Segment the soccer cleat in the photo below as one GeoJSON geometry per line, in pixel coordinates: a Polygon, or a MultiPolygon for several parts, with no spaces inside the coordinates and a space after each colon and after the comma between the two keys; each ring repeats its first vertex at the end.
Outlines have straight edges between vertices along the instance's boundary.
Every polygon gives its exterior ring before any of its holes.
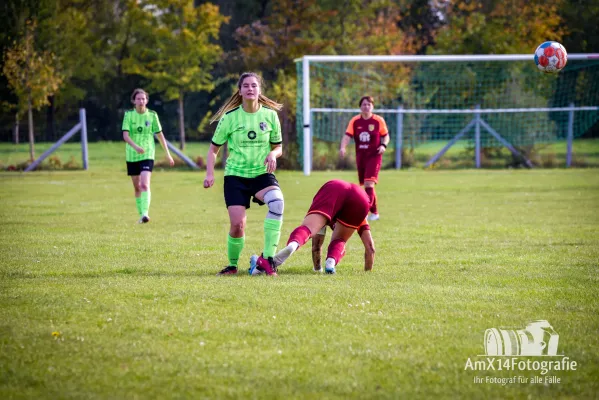
{"type": "Polygon", "coordinates": [[[226,267],[216,274],[217,276],[226,275],[232,275],[237,274],[238,270],[236,266],[228,266],[226,267]]]}
{"type": "Polygon", "coordinates": [[[379,214],[377,213],[371,213],[367,218],[367,220],[372,221],[379,220],[380,218],[379,214]]]}
{"type": "Polygon", "coordinates": [[[322,273],[323,271],[322,267],[320,266],[317,268],[313,267],[313,271],[318,273],[322,273]]]}
{"type": "Polygon", "coordinates": [[[261,256],[256,259],[257,268],[265,273],[270,276],[278,276],[277,273],[277,269],[272,258],[266,259],[261,256]]]}
{"type": "Polygon", "coordinates": [[[140,223],[146,223],[150,222],[150,220],[149,216],[145,215],[140,219],[140,223]]]}
{"type": "Polygon", "coordinates": [[[257,264],[258,256],[254,254],[250,258],[250,267],[248,271],[250,276],[263,274],[264,272],[257,264]]]}
{"type": "Polygon", "coordinates": [[[328,274],[334,274],[336,273],[335,266],[335,260],[331,258],[328,258],[325,263],[325,273],[328,274]]]}

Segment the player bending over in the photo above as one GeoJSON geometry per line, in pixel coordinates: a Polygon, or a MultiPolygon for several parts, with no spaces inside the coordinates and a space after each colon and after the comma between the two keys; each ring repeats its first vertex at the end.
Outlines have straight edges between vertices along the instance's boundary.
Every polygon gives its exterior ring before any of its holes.
{"type": "MultiPolygon", "coordinates": [[[[373,266],[375,249],[369,226],[365,219],[368,215],[370,204],[368,196],[358,185],[340,180],[331,180],[323,185],[316,194],[306,216],[301,225],[292,232],[287,242],[287,246],[276,254],[272,261],[253,255],[250,261],[250,274],[255,274],[256,270],[265,272],[270,275],[276,274],[277,267],[284,263],[297,249],[306,243],[308,239],[321,236],[324,241],[322,229],[328,225],[332,227],[333,231],[325,263],[325,273],[335,274],[335,269],[345,254],[345,244],[357,229],[365,247],[365,270],[370,271],[373,266]]],[[[322,243],[318,237],[312,247],[317,246],[319,254],[322,243]]],[[[315,271],[320,265],[320,258],[317,264],[315,261],[315,271]]]]}

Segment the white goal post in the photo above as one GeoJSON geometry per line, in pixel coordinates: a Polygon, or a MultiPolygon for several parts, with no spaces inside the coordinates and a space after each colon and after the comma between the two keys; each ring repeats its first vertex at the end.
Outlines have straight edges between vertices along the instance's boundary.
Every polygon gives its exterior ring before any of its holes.
{"type": "MultiPolygon", "coordinates": [[[[416,63],[477,62],[504,61],[526,61],[531,63],[531,68],[535,68],[534,63],[534,55],[524,54],[513,54],[511,55],[442,55],[420,56],[413,55],[363,56],[352,55],[340,56],[329,56],[307,55],[294,61],[301,62],[301,107],[298,101],[298,114],[302,113],[303,139],[303,171],[305,175],[310,175],[312,167],[313,139],[313,132],[312,128],[313,113],[350,113],[357,114],[361,110],[350,108],[332,108],[312,107],[310,100],[310,73],[311,63],[416,63]]],[[[396,155],[395,164],[396,168],[401,168],[402,128],[403,116],[409,114],[471,114],[473,118],[471,127],[475,127],[476,131],[475,138],[481,137],[479,131],[481,126],[485,129],[501,143],[514,153],[515,149],[481,118],[481,114],[559,112],[569,113],[568,134],[568,167],[571,160],[571,146],[573,113],[577,111],[599,111],[599,105],[584,106],[576,107],[572,102],[565,107],[496,108],[439,109],[425,108],[404,108],[400,105],[396,108],[389,108],[375,109],[375,113],[398,114],[397,120],[396,155]]],[[[599,54],[568,54],[568,61],[575,60],[599,60],[599,54]]],[[[447,150],[454,139],[438,154],[427,165],[433,162],[447,150]]],[[[480,167],[479,151],[476,155],[476,166],[480,167]]],[[[453,138],[458,140],[465,130],[453,138]]],[[[478,150],[481,142],[476,142],[478,150]]],[[[529,167],[531,161],[526,160],[529,167]]]]}

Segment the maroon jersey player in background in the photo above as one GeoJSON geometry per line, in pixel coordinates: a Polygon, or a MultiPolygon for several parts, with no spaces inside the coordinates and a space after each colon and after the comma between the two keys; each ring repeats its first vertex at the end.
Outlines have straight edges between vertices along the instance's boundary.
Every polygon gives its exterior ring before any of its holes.
{"type": "Polygon", "coordinates": [[[354,139],[356,146],[356,159],[358,174],[360,185],[364,185],[365,190],[370,200],[370,215],[367,220],[378,220],[379,218],[375,188],[375,184],[378,183],[378,176],[382,163],[382,156],[386,149],[389,142],[389,136],[387,126],[383,118],[373,113],[374,101],[371,96],[365,96],[360,99],[359,105],[361,113],[351,119],[341,142],[340,149],[340,156],[345,158],[346,152],[346,148],[351,138],[354,139]]]}

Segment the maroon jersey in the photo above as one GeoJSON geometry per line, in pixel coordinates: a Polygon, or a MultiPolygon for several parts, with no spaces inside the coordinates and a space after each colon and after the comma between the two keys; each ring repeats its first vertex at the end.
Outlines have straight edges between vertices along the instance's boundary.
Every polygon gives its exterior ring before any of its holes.
{"type": "Polygon", "coordinates": [[[373,155],[377,154],[377,150],[381,143],[381,137],[386,135],[389,133],[385,122],[383,118],[375,114],[372,115],[370,119],[365,119],[359,114],[351,119],[346,130],[346,135],[354,138],[356,149],[356,156],[365,155],[373,155]]]}
{"type": "Polygon", "coordinates": [[[364,190],[359,186],[355,184],[340,180],[331,180],[324,184],[315,195],[309,210],[307,214],[318,213],[326,217],[331,227],[336,221],[351,228],[357,229],[361,226],[367,224],[365,219],[369,212],[370,204],[368,196],[364,190]]]}

